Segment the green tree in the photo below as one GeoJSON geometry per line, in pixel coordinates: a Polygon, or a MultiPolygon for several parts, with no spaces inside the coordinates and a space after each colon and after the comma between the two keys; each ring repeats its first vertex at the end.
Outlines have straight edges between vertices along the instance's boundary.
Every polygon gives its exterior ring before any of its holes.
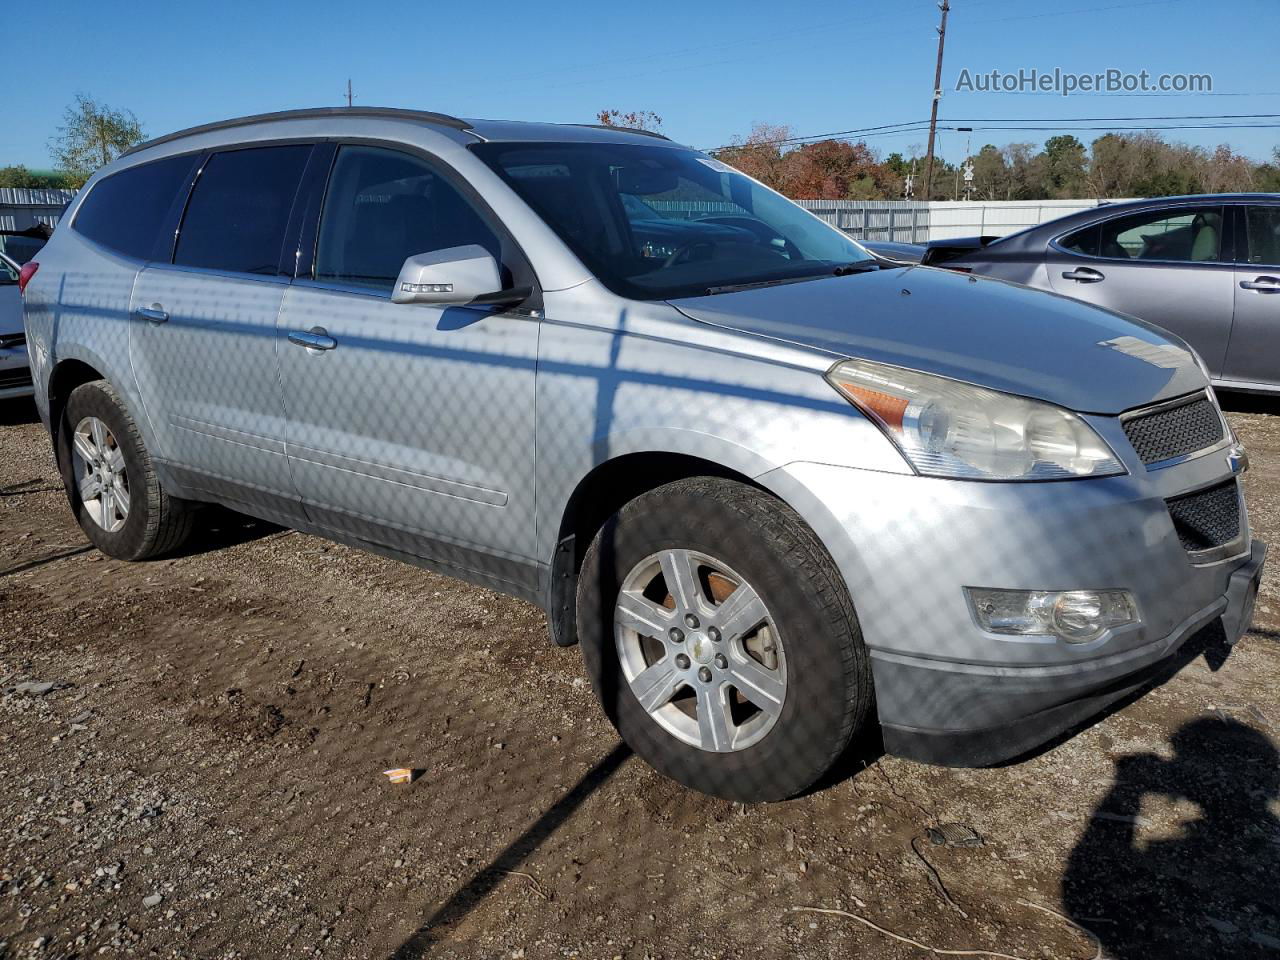
{"type": "Polygon", "coordinates": [[[137,117],[130,111],[114,110],[105,104],[100,104],[84,94],[77,94],[74,103],[68,107],[64,115],[64,125],[58,128],[58,133],[50,142],[51,152],[56,166],[75,187],[81,186],[100,167],[110,162],[123,152],[143,140],[143,132],[137,117]]]}
{"type": "Polygon", "coordinates": [[[0,167],[0,188],[35,188],[39,189],[60,188],[65,188],[70,185],[63,174],[32,171],[22,164],[0,167]]]}
{"type": "Polygon", "coordinates": [[[1072,135],[1061,135],[1050,138],[1045,144],[1042,167],[1045,180],[1045,190],[1050,198],[1064,199],[1082,196],[1086,183],[1086,150],[1083,144],[1072,135]]]}
{"type": "Polygon", "coordinates": [[[974,175],[974,191],[977,199],[990,201],[1007,200],[1011,191],[1011,183],[1008,166],[1001,150],[992,143],[983,146],[973,159],[974,175]]]}
{"type": "Polygon", "coordinates": [[[1280,192],[1280,146],[1274,149],[1272,161],[1259,164],[1255,169],[1254,173],[1255,189],[1265,192],[1280,192]]]}

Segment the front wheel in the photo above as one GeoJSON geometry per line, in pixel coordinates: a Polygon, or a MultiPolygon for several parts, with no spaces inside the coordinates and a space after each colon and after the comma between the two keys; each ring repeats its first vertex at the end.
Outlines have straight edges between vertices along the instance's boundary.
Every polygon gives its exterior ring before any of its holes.
{"type": "Polygon", "coordinates": [[[827,552],[796,513],[759,489],[719,478],[692,478],[658,488],[629,503],[603,526],[586,552],[578,588],[579,633],[588,672],[606,713],[626,742],[659,771],[702,792],[747,802],[783,799],[807,789],[828,770],[869,715],[872,701],[870,666],[846,588],[827,552]]]}

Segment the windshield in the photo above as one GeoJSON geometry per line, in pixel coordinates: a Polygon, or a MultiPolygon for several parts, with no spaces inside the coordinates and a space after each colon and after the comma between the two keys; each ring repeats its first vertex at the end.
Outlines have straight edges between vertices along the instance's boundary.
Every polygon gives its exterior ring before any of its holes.
{"type": "Polygon", "coordinates": [[[721,162],[689,150],[660,146],[594,143],[495,143],[476,144],[471,148],[529,204],[608,288],[632,299],[662,299],[705,295],[717,288],[824,276],[851,264],[873,262],[869,254],[850,239],[786,199],[721,162]]]}

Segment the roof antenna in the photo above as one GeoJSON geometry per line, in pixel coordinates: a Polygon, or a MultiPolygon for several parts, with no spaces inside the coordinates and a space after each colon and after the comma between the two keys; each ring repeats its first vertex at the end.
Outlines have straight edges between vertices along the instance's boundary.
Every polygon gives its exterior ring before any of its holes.
{"type": "Polygon", "coordinates": [[[354,95],[352,89],[352,82],[350,78],[348,78],[346,96],[348,109],[353,106],[354,95]]]}

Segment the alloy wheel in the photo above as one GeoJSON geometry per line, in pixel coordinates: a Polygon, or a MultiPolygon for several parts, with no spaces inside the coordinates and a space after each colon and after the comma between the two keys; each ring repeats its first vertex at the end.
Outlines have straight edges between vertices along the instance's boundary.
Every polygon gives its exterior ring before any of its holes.
{"type": "Polygon", "coordinates": [[[780,717],[788,688],[785,653],[776,624],[755,588],[724,562],[698,551],[668,548],[639,562],[623,581],[614,611],[615,639],[624,675],[641,706],[662,728],[686,744],[711,752],[732,752],[748,748],[765,737],[780,717]]]}
{"type": "Polygon", "coordinates": [[[81,420],[74,429],[72,437],[72,449],[75,477],[81,501],[85,511],[92,521],[107,532],[117,532],[126,524],[130,508],[129,482],[123,453],[116,438],[104,422],[96,417],[88,416],[81,420]]]}

